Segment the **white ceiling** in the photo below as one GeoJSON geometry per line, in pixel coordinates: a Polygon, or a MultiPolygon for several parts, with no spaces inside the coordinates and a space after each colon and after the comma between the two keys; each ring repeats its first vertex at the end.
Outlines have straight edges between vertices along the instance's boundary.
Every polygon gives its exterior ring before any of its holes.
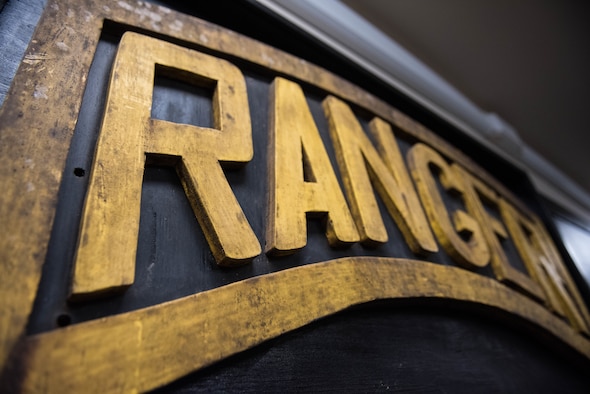
{"type": "Polygon", "coordinates": [[[559,168],[590,193],[590,136],[588,124],[590,84],[590,1],[511,0],[416,0],[412,1],[388,0],[341,0],[347,5],[408,50],[459,90],[483,110],[497,113],[517,130],[520,136],[526,143],[559,168]]]}

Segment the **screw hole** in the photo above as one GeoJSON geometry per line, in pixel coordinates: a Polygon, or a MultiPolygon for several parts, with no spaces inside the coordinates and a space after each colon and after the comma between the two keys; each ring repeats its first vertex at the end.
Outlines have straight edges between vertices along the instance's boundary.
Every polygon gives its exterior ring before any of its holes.
{"type": "Polygon", "coordinates": [[[75,168],[74,171],[74,175],[78,177],[83,177],[85,174],[85,170],[82,168],[75,168]]]}
{"type": "Polygon", "coordinates": [[[70,315],[68,314],[61,314],[57,317],[56,322],[59,327],[65,327],[71,324],[72,320],[70,315]]]}

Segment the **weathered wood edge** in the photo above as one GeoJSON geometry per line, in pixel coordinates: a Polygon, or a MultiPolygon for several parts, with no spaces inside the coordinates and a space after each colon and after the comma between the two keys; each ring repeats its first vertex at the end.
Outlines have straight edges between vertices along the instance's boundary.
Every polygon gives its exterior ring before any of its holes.
{"type": "Polygon", "coordinates": [[[0,113],[0,172],[11,175],[0,178],[0,221],[3,225],[0,237],[0,298],[2,302],[2,315],[0,319],[0,365],[4,365],[7,357],[18,338],[22,336],[35,297],[54,216],[58,189],[64,169],[65,160],[75,125],[90,63],[99,38],[103,21],[107,19],[149,30],[211,50],[240,58],[278,73],[318,87],[366,109],[399,127],[404,132],[433,146],[447,157],[460,163],[495,189],[523,212],[530,212],[513,194],[462,153],[419,124],[370,94],[325,70],[266,45],[196,18],[176,13],[161,7],[142,2],[130,3],[113,1],[104,6],[89,1],[49,1],[0,113]]]}
{"type": "Polygon", "coordinates": [[[21,388],[26,392],[87,392],[146,391],[173,381],[189,373],[267,340],[354,305],[382,299],[439,298],[485,305],[505,311],[517,318],[534,324],[590,359],[590,343],[540,305],[494,280],[459,268],[406,259],[367,257],[351,257],[298,267],[254,278],[151,307],[80,324],[33,336],[27,338],[26,353],[22,361],[27,365],[21,388]]]}
{"type": "Polygon", "coordinates": [[[83,2],[72,1],[69,5],[52,3],[47,6],[12,84],[0,113],[0,189],[0,262],[0,299],[3,307],[0,316],[0,365],[3,365],[17,338],[22,335],[35,297],[54,217],[58,191],[64,169],[66,157],[77,118],[87,74],[100,34],[101,19],[84,13],[89,6],[83,2]]]}

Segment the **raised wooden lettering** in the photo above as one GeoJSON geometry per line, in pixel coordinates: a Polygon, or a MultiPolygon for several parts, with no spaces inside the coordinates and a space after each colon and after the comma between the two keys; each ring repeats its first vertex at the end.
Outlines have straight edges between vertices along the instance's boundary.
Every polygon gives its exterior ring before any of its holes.
{"type": "Polygon", "coordinates": [[[520,254],[534,277],[541,286],[547,295],[546,304],[553,311],[567,318],[572,326],[580,332],[589,333],[590,317],[582,299],[571,277],[565,268],[562,261],[549,236],[540,222],[536,219],[530,219],[524,216],[511,205],[504,200],[500,200],[501,214],[516,244],[520,254]]]}
{"type": "Polygon", "coordinates": [[[112,72],[105,113],[99,138],[82,219],[72,287],[72,298],[86,297],[128,286],[133,283],[139,222],[142,180],[146,155],[176,167],[190,201],[218,264],[233,265],[247,262],[261,253],[260,245],[241,209],[221,169],[220,162],[245,163],[252,158],[253,152],[250,120],[245,82],[241,72],[228,62],[162,41],[133,33],[126,33],[122,38],[112,72]],[[169,73],[192,84],[208,84],[215,87],[213,101],[215,129],[151,119],[151,105],[156,64],[167,69],[169,73]]]}
{"type": "Polygon", "coordinates": [[[357,230],[322,141],[306,102],[302,89],[297,84],[282,78],[276,78],[272,84],[271,97],[269,156],[269,206],[266,249],[268,253],[277,255],[294,253],[305,246],[307,242],[306,214],[327,215],[326,234],[330,244],[336,246],[349,244],[360,240],[357,230]]]}
{"type": "Polygon", "coordinates": [[[384,243],[389,239],[373,191],[374,186],[382,198],[389,212],[396,222],[412,251],[422,254],[436,252],[438,248],[431,232],[423,210],[404,163],[390,126],[377,117],[370,124],[370,129],[376,140],[379,151],[378,153],[347,104],[330,95],[323,103],[324,109],[329,122],[330,133],[346,190],[362,241],[367,244],[384,243]]]}
{"type": "Polygon", "coordinates": [[[457,192],[461,189],[461,181],[443,158],[436,151],[424,144],[418,143],[412,147],[408,153],[408,164],[433,229],[439,241],[445,250],[457,263],[466,268],[474,268],[486,266],[490,259],[490,253],[479,225],[473,217],[463,210],[454,210],[453,215],[454,227],[451,221],[445,205],[439,193],[437,185],[431,171],[431,165],[436,170],[445,189],[457,192]],[[465,234],[469,241],[465,241],[457,232],[465,234]]]}
{"type": "Polygon", "coordinates": [[[481,198],[483,198],[489,203],[497,207],[499,198],[493,190],[463,168],[456,164],[452,164],[452,169],[457,175],[457,179],[462,180],[462,193],[468,211],[479,223],[491,253],[491,264],[497,279],[505,283],[517,288],[538,299],[544,299],[544,293],[537,283],[528,276],[515,269],[509,262],[500,243],[499,238],[508,239],[508,234],[503,224],[487,212],[482,202],[481,198]]]}

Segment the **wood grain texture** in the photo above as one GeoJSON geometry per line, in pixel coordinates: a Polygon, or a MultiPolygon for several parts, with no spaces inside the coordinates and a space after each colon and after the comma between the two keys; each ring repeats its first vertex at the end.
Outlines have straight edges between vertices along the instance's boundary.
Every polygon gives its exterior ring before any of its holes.
{"type": "Polygon", "coordinates": [[[43,11],[46,0],[39,0],[12,2],[7,6],[7,0],[1,0],[0,5],[0,44],[0,105],[3,103],[10,87],[11,83],[22,60],[32,62],[36,60],[35,58],[23,58],[35,28],[43,11]]]}
{"type": "MultiPolygon", "coordinates": [[[[32,390],[144,390],[164,384],[191,371],[322,316],[358,302],[381,297],[442,297],[490,304],[541,327],[555,337],[588,357],[588,342],[542,306],[488,278],[456,269],[440,266],[422,272],[423,263],[413,261],[349,258],[335,265],[318,265],[315,271],[297,271],[283,288],[283,273],[256,279],[137,311],[100,319],[26,338],[25,327],[36,293],[54,215],[58,191],[88,72],[104,20],[116,26],[134,29],[221,57],[233,59],[256,70],[264,69],[274,75],[287,75],[299,84],[323,91],[366,110],[395,126],[396,135],[420,141],[435,148],[447,160],[456,162],[478,177],[529,220],[538,220],[513,194],[461,152],[400,112],[357,87],[313,65],[255,41],[202,21],[149,4],[115,1],[101,3],[73,1],[51,1],[16,77],[0,116],[0,179],[0,221],[2,225],[0,241],[0,365],[6,366],[6,359],[19,338],[25,342],[28,354],[15,352],[15,363],[27,369],[23,387],[32,390]],[[243,313],[278,313],[279,318],[250,322],[243,313]],[[327,285],[319,280],[328,276],[327,285]],[[337,298],[326,298],[333,292],[337,298]]],[[[571,282],[558,265],[559,281],[550,285],[571,288],[571,282]]],[[[555,250],[550,239],[542,235],[542,242],[550,245],[546,253],[553,257],[555,250]]],[[[582,308],[578,314],[587,321],[587,312],[582,308]]],[[[575,292],[573,302],[583,306],[575,292]]],[[[355,253],[379,253],[357,249],[355,253]]]]}
{"type": "Polygon", "coordinates": [[[461,190],[468,212],[479,222],[491,255],[491,264],[493,268],[497,279],[502,282],[519,289],[537,299],[544,299],[545,295],[540,286],[531,277],[530,272],[536,268],[527,265],[529,275],[519,271],[510,264],[503,250],[501,242],[508,238],[509,234],[503,224],[497,219],[489,214],[484,206],[484,201],[488,204],[492,204],[496,209],[499,208],[499,199],[496,193],[489,187],[458,165],[454,164],[450,167],[459,181],[461,190]]]}
{"type": "Polygon", "coordinates": [[[163,385],[191,372],[260,343],[351,306],[379,299],[402,298],[439,298],[481,304],[500,309],[540,327],[548,334],[572,347],[585,356],[590,358],[590,344],[564,322],[554,318],[544,307],[491,279],[457,268],[404,259],[382,258],[346,258],[327,262],[299,267],[244,281],[145,309],[76,325],[27,338],[27,352],[22,360],[27,366],[21,388],[26,392],[93,392],[144,391],[163,385]]]}
{"type": "Polygon", "coordinates": [[[546,295],[546,303],[549,309],[567,318],[575,329],[582,333],[589,334],[590,320],[589,314],[571,277],[565,268],[562,260],[554,246],[540,222],[530,221],[509,204],[501,199],[500,206],[502,215],[512,236],[517,244],[524,260],[532,276],[543,289],[546,295]]]}
{"type": "Polygon", "coordinates": [[[224,176],[220,163],[243,164],[251,160],[253,155],[251,124],[244,78],[239,70],[229,62],[136,33],[126,33],[121,40],[113,67],[102,125],[98,141],[82,220],[73,278],[72,297],[76,299],[92,297],[130,286],[134,280],[137,240],[139,229],[141,191],[146,157],[176,167],[195,213],[205,233],[218,264],[228,266],[249,262],[261,252],[260,245],[224,176]],[[157,66],[164,69],[167,74],[189,84],[214,86],[213,103],[214,128],[201,127],[151,118],[152,94],[157,66]]]}
{"type": "Polygon", "coordinates": [[[323,101],[323,105],[329,125],[330,132],[345,187],[362,241],[369,244],[384,243],[388,238],[374,194],[373,187],[380,194],[390,214],[394,218],[406,241],[414,253],[422,255],[438,251],[438,247],[431,232],[425,215],[409,175],[389,124],[378,118],[372,119],[370,126],[378,145],[379,153],[365,133],[349,106],[334,97],[330,96],[323,101]]]}
{"type": "Polygon", "coordinates": [[[331,246],[345,246],[359,241],[359,236],[351,214],[308,106],[303,91],[299,85],[282,78],[275,78],[271,88],[271,107],[269,133],[269,191],[266,251],[274,255],[291,254],[303,248],[307,242],[307,214],[326,216],[326,236],[331,246]]]}
{"type": "Polygon", "coordinates": [[[93,57],[93,48],[97,45],[101,20],[92,15],[87,22],[79,17],[89,6],[85,1],[70,3],[70,17],[52,7],[48,7],[39,24],[36,34],[25,55],[26,62],[22,63],[0,111],[0,173],[4,174],[0,179],[0,261],[0,299],[2,303],[2,312],[0,316],[0,365],[3,365],[17,338],[22,335],[36,292],[45,255],[55,211],[57,193],[84,86],[87,70],[93,57]]]}
{"type": "Polygon", "coordinates": [[[434,232],[445,251],[459,264],[468,269],[486,266],[490,259],[490,253],[484,238],[481,227],[472,216],[463,210],[457,210],[448,213],[440,194],[435,177],[439,179],[444,188],[450,192],[458,192],[461,180],[452,172],[449,164],[434,150],[428,146],[420,143],[413,146],[408,153],[408,166],[421,197],[426,212],[434,232]],[[465,232],[467,239],[463,239],[460,234],[465,232]]]}
{"type": "Polygon", "coordinates": [[[586,371],[556,357],[558,352],[547,349],[526,329],[503,326],[501,317],[493,313],[478,314],[472,309],[449,310],[444,304],[426,306],[425,303],[392,301],[362,305],[322,319],[197,372],[155,391],[154,394],[217,392],[264,393],[340,392],[353,393],[383,392],[420,393],[571,393],[587,394],[590,381],[586,371]]]}
{"type": "Polygon", "coordinates": [[[484,181],[524,212],[530,212],[514,194],[491,176],[465,153],[460,151],[428,129],[378,98],[355,85],[313,64],[252,39],[194,17],[170,12],[161,6],[150,9],[141,5],[123,6],[114,2],[108,11],[98,10],[94,11],[124,25],[128,24],[185,42],[192,47],[218,53],[222,56],[231,55],[268,70],[272,70],[280,75],[287,75],[294,80],[319,88],[369,111],[394,125],[400,132],[429,143],[445,156],[451,158],[481,177],[484,181]],[[161,11],[157,20],[139,16],[151,12],[161,11]],[[174,28],[181,25],[182,29],[174,28]]]}

